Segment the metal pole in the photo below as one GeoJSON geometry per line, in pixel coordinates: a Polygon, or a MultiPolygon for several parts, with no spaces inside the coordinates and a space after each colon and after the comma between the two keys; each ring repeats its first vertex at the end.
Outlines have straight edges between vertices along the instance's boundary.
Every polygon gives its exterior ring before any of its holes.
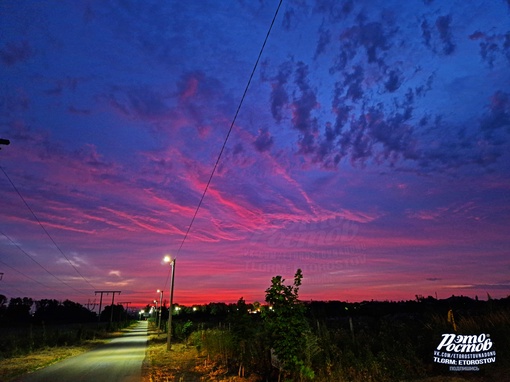
{"type": "Polygon", "coordinates": [[[115,292],[113,292],[112,295],[111,312],[110,320],[110,324],[111,326],[113,320],[113,316],[114,300],[115,292]]]}
{"type": "Polygon", "coordinates": [[[163,294],[163,290],[158,290],[158,291],[160,294],[160,306],[159,310],[158,327],[158,332],[162,331],[161,330],[162,320],[161,321],[162,315],[162,306],[163,294]]]}
{"type": "Polygon", "coordinates": [[[167,351],[170,351],[171,347],[171,335],[172,325],[171,327],[172,322],[173,302],[173,298],[175,267],[175,262],[176,262],[175,258],[171,261],[172,266],[172,270],[171,283],[170,292],[169,313],[168,323],[167,344],[167,351]]]}
{"type": "Polygon", "coordinates": [[[98,315],[98,319],[99,323],[101,321],[100,318],[102,303],[103,292],[102,291],[100,292],[94,292],[97,293],[95,294],[100,293],[100,301],[98,315]]]}

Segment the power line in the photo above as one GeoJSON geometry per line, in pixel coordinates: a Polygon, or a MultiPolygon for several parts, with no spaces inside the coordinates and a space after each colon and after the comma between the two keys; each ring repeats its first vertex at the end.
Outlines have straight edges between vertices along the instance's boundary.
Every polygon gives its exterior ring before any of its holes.
{"type": "Polygon", "coordinates": [[[229,128],[229,129],[222,146],[217,159],[211,173],[198,205],[195,211],[189,226],[175,256],[177,257],[186,240],[207,192],[223,153],[230,135],[243,103],[256,70],[266,44],[277,16],[283,0],[280,0],[276,10],[257,58],[252,70],[238,106],[229,128]]]}
{"type": "MultiPolygon", "coordinates": [[[[276,19],[283,0],[280,0],[262,45],[243,93],[233,118],[226,136],[216,161],[196,209],[181,243],[174,258],[176,258],[180,252],[186,240],[207,192],[226,145],[231,133],[236,120],[245,98],[263,52],[276,19]]],[[[169,269],[164,288],[167,284],[171,273],[169,269]]]]}
{"type": "MultiPolygon", "coordinates": [[[[2,264],[7,267],[11,269],[19,274],[36,283],[46,288],[51,289],[51,288],[37,280],[27,275],[11,266],[0,260],[0,264],[2,264]]],[[[2,274],[3,276],[3,273],[2,274]]]]}
{"type": "MultiPolygon", "coordinates": [[[[5,237],[19,250],[25,255],[38,265],[45,271],[53,277],[58,281],[63,284],[69,288],[74,290],[80,293],[85,294],[84,292],[77,289],[71,286],[51,272],[36,260],[29,254],[25,251],[7,235],[1,231],[0,230],[0,234],[1,234],[5,237]]],[[[44,286],[44,285],[37,281],[31,278],[16,270],[19,273],[32,280],[37,282],[39,284],[44,286]]],[[[9,266],[11,268],[15,270],[15,269],[9,266]]],[[[4,263],[4,264],[8,266],[8,265],[4,263]]]]}
{"type": "MultiPolygon", "coordinates": [[[[240,110],[244,101],[246,95],[265,47],[277,16],[283,0],[280,0],[262,45],[243,93],[233,118],[226,136],[218,156],[206,185],[191,221],[182,240],[174,258],[176,258],[180,252],[186,240],[207,192],[225,148],[240,110]]],[[[164,287],[167,285],[171,272],[169,269],[164,287]]]]}
{"type": "MultiPolygon", "coordinates": [[[[27,275],[11,266],[0,260],[0,264],[2,264],[7,267],[13,270],[19,274],[27,278],[32,281],[33,281],[42,286],[46,288],[50,288],[39,281],[27,275]]],[[[3,273],[2,274],[3,276],[3,273]]]]}
{"type": "Polygon", "coordinates": [[[28,204],[20,192],[14,184],[2,166],[0,168],[8,180],[27,208],[31,213],[34,218],[38,223],[42,229],[58,250],[71,266],[82,279],[89,285],[94,289],[95,289],[93,285],[82,275],[76,267],[71,261],[65,254],[52,237],[38,218],[32,209],[28,204]]]}

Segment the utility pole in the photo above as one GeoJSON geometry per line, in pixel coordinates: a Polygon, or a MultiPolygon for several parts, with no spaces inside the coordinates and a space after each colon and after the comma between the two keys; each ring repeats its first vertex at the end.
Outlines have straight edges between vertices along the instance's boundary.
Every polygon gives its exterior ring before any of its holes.
{"type": "Polygon", "coordinates": [[[94,299],[95,300],[91,303],[89,298],[87,304],[87,308],[89,311],[93,311],[96,305],[96,300],[94,299]],[[92,309],[90,306],[92,303],[92,309]]]}
{"type": "Polygon", "coordinates": [[[117,303],[122,305],[126,304],[126,311],[129,307],[129,304],[131,304],[131,302],[119,302],[117,303]]]}
{"type": "Polygon", "coordinates": [[[161,330],[161,322],[162,312],[163,294],[163,290],[158,289],[157,291],[160,295],[160,301],[159,305],[160,305],[159,311],[158,322],[158,334],[161,330]]]}
{"type": "Polygon", "coordinates": [[[170,293],[169,312],[168,324],[167,343],[167,351],[171,351],[171,336],[172,324],[173,302],[174,283],[175,275],[175,267],[176,259],[174,258],[171,262],[172,266],[171,281],[170,293]]]}
{"type": "MultiPolygon", "coordinates": [[[[0,145],[9,145],[10,143],[11,142],[7,139],[4,139],[0,138],[0,145]]],[[[3,278],[4,273],[2,272],[0,272],[0,280],[4,279],[3,278]]]]}
{"type": "Polygon", "coordinates": [[[126,319],[127,321],[128,312],[129,304],[131,304],[131,302],[119,302],[117,303],[122,305],[126,304],[125,313],[126,311],[126,319]]]}
{"type": "Polygon", "coordinates": [[[100,318],[102,303],[103,294],[105,293],[107,295],[110,293],[112,293],[112,297],[111,310],[110,325],[112,323],[113,317],[113,311],[114,297],[116,293],[120,295],[121,291],[95,291],[95,295],[98,295],[96,294],[100,293],[100,297],[99,314],[98,313],[99,319],[98,319],[100,322],[100,318]]]}

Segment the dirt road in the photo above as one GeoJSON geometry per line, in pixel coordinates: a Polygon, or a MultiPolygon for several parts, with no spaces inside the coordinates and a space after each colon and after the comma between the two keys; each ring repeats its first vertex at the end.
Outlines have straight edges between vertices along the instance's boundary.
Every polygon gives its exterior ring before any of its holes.
{"type": "Polygon", "coordinates": [[[17,382],[52,382],[56,381],[81,382],[140,382],[142,378],[142,365],[147,347],[148,333],[147,321],[140,321],[137,325],[131,328],[122,336],[114,339],[108,343],[93,350],[65,360],[35,372],[16,379],[17,382]]]}

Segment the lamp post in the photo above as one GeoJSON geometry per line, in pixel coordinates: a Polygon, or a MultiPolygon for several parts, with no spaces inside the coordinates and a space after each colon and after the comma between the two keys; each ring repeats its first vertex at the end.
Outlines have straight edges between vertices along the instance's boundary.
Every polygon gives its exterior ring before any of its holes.
{"type": "Polygon", "coordinates": [[[169,256],[165,256],[164,261],[164,262],[169,263],[172,265],[172,269],[171,282],[170,291],[169,314],[168,322],[167,345],[167,351],[170,351],[171,347],[171,330],[173,306],[173,296],[174,284],[175,266],[176,260],[174,257],[173,259],[169,256]]]}
{"type": "Polygon", "coordinates": [[[158,302],[157,300],[153,300],[154,303],[156,307],[156,319],[158,316],[158,302]]]}
{"type": "Polygon", "coordinates": [[[161,330],[161,325],[162,309],[163,291],[163,290],[158,289],[157,291],[160,295],[160,304],[158,322],[158,332],[162,331],[161,330]]]}

